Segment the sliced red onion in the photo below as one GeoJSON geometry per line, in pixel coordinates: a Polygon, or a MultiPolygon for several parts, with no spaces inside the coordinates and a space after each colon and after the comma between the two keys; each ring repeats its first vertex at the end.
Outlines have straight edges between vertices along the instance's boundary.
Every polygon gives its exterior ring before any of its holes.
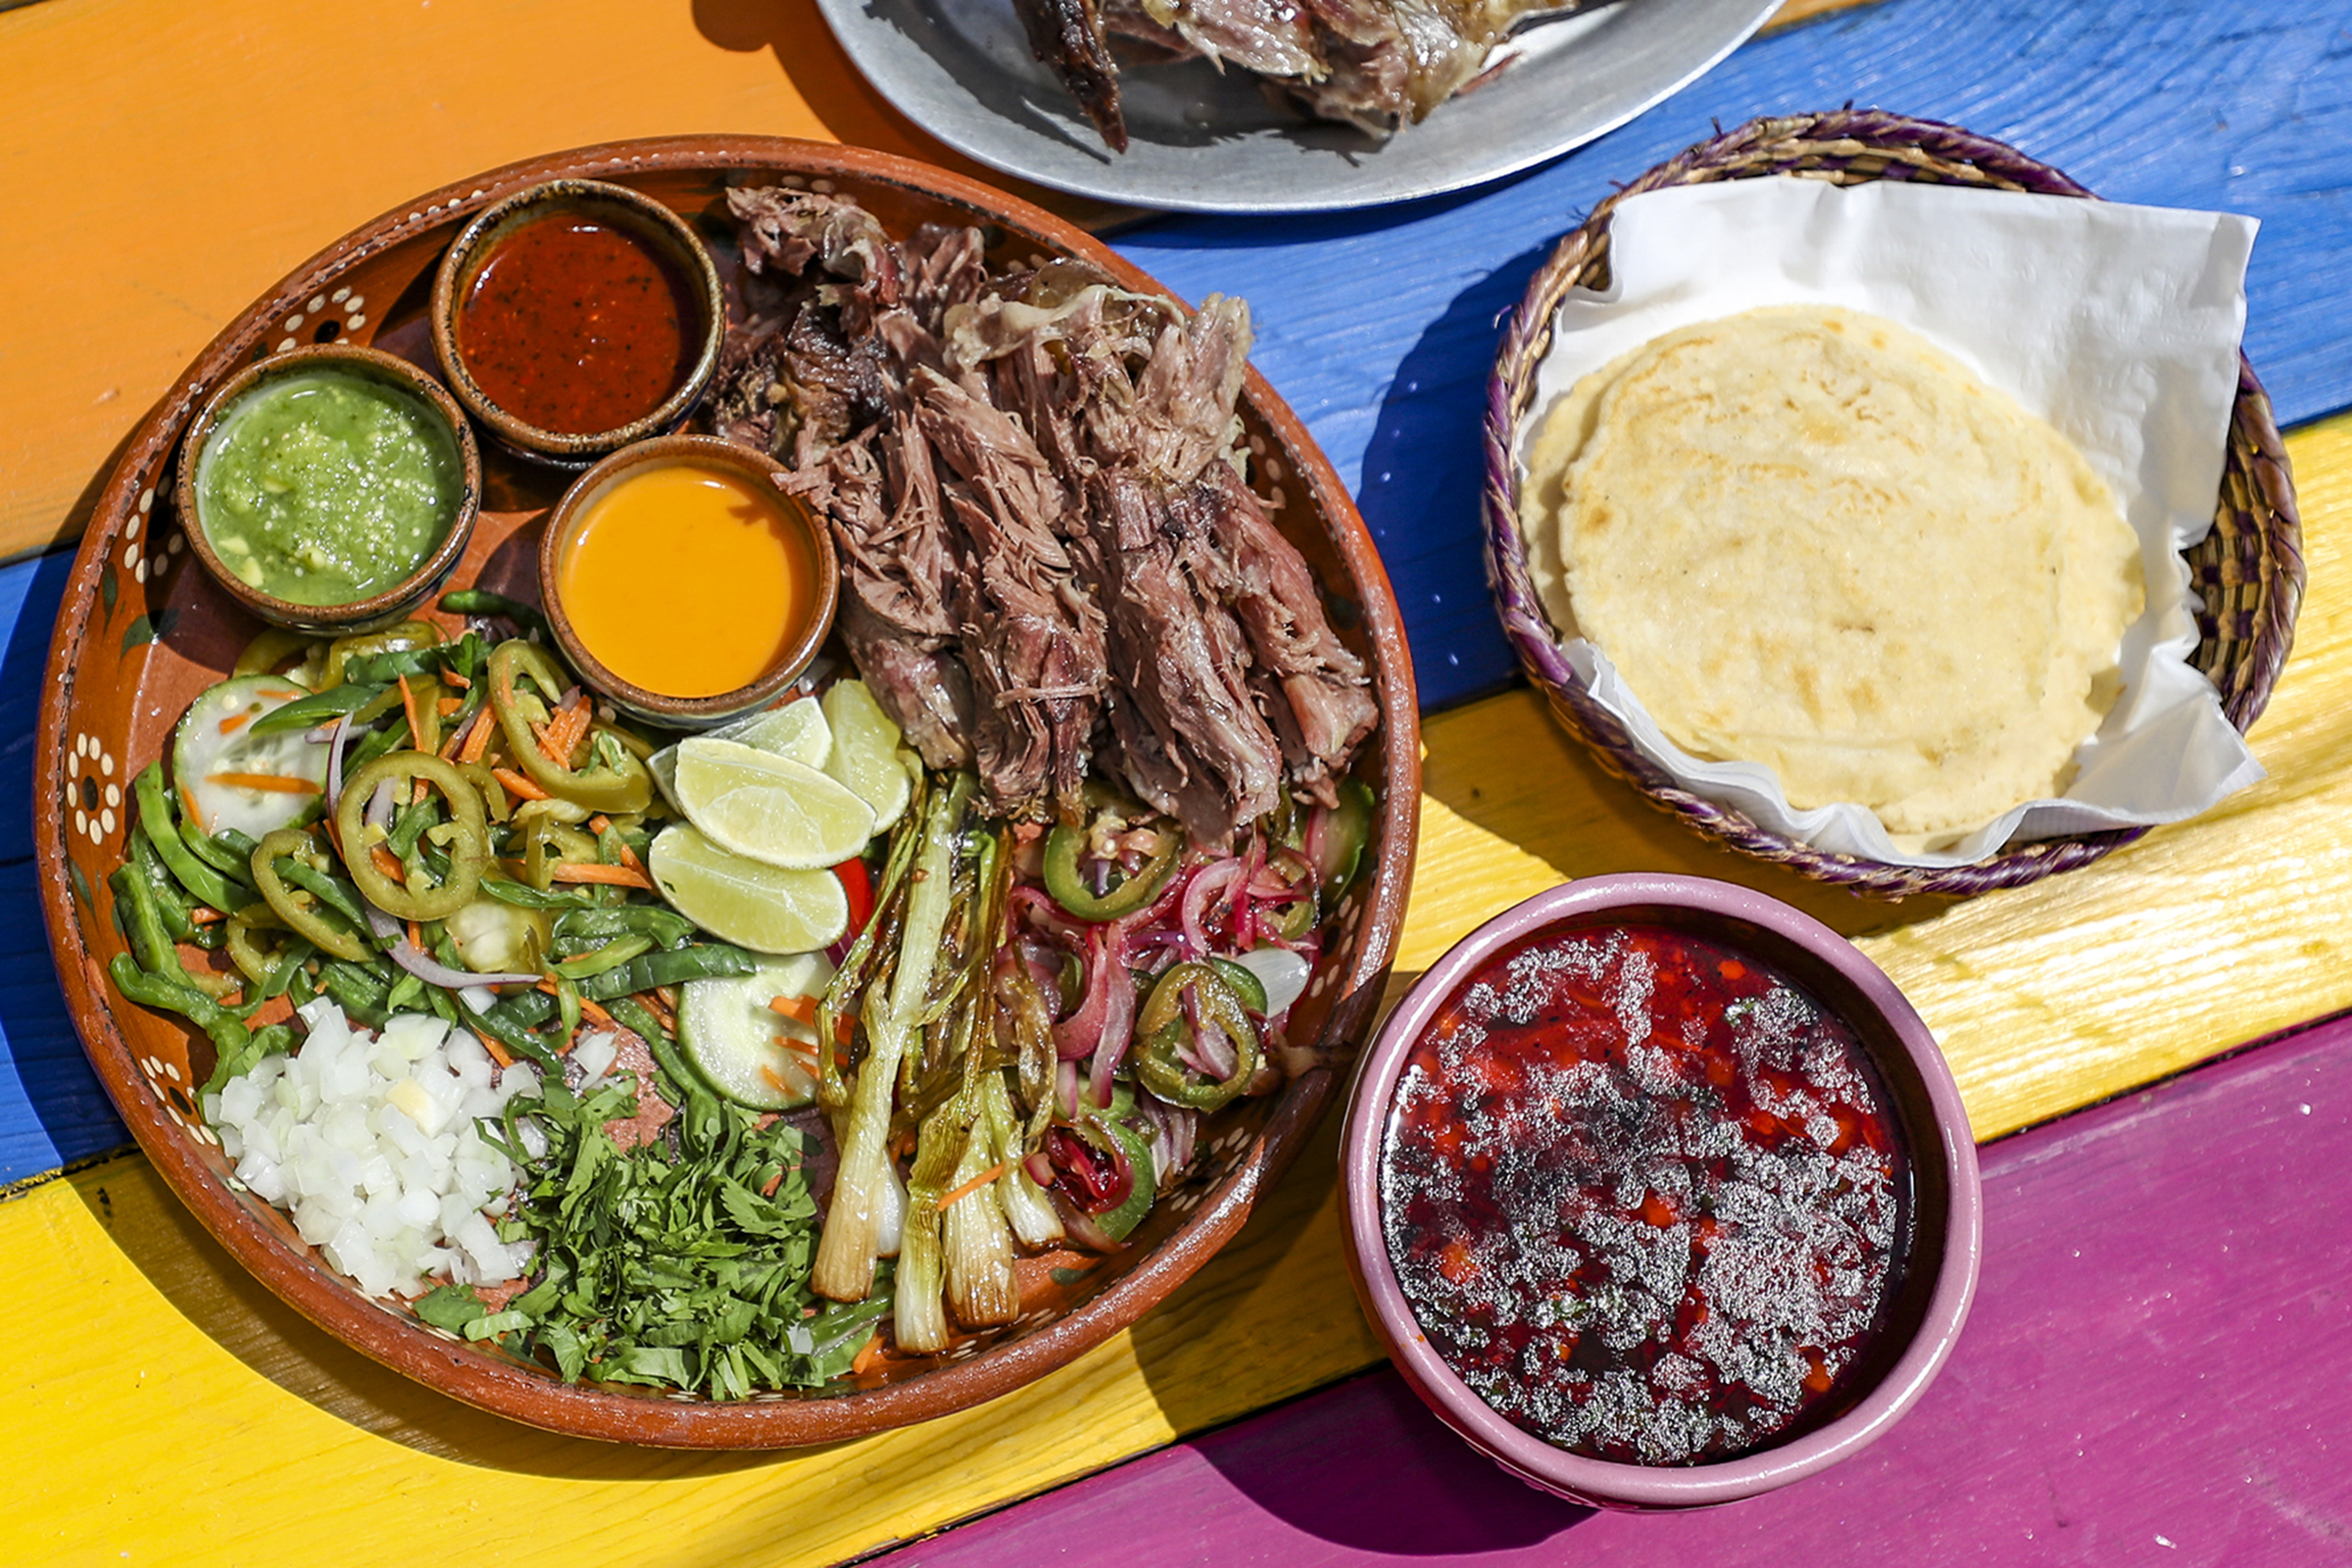
{"type": "Polygon", "coordinates": [[[1244,872],[1243,864],[1237,858],[1227,858],[1202,868],[1192,878],[1184,893],[1181,908],[1181,924],[1193,957],[1205,956],[1212,949],[1202,920],[1213,901],[1227,890],[1244,872]]]}
{"type": "Polygon", "coordinates": [[[341,790],[344,751],[348,738],[351,722],[350,716],[347,712],[335,721],[329,743],[330,751],[325,778],[325,800],[327,811],[330,816],[338,809],[341,790]]]}
{"type": "Polygon", "coordinates": [[[1051,937],[1076,939],[1082,929],[1081,925],[1044,890],[1025,884],[1014,886],[1009,896],[1009,909],[1014,916],[1027,913],[1042,932],[1051,937]]]}
{"type": "Polygon", "coordinates": [[[1079,1079],[1077,1062],[1059,1062],[1056,1068],[1055,1097],[1060,1115],[1067,1120],[1074,1120],[1079,1112],[1079,1079]]]}
{"type": "Polygon", "coordinates": [[[1109,1006],[1091,1061],[1089,1089],[1093,1104],[1106,1107],[1112,1100],[1113,1074],[1132,1045],[1137,1005],[1134,982],[1126,967],[1125,955],[1115,939],[1105,939],[1098,964],[1099,969],[1111,977],[1109,1006]]]}
{"type": "Polygon", "coordinates": [[[1050,1156],[1041,1149],[1028,1156],[1023,1162],[1023,1168],[1031,1180],[1042,1188],[1051,1188],[1055,1176],[1050,1156]]]}
{"type": "Polygon", "coordinates": [[[404,928],[398,920],[363,896],[362,901],[363,913],[370,930],[379,940],[388,941],[405,938],[404,928]]]}
{"type": "Polygon", "coordinates": [[[1194,1155],[1200,1116],[1196,1110],[1186,1107],[1170,1106],[1165,1108],[1165,1121],[1168,1131],[1168,1149],[1167,1161],[1163,1168],[1163,1176],[1181,1172],[1190,1165],[1194,1155]]]}
{"type": "Polygon", "coordinates": [[[1067,1238],[1085,1248],[1106,1253],[1118,1250],[1121,1246],[1057,1190],[1050,1194],[1055,1210],[1062,1223],[1067,1238]]]}
{"type": "Polygon", "coordinates": [[[404,969],[425,982],[451,991],[462,991],[469,987],[511,984],[534,984],[542,978],[539,974],[522,972],[482,974],[448,967],[426,955],[403,934],[389,953],[389,956],[404,969]]]}
{"type": "Polygon", "coordinates": [[[1119,1012],[1123,994],[1125,1025],[1131,1029],[1134,1010],[1133,985],[1126,973],[1122,957],[1100,926],[1089,933],[1086,957],[1087,977],[1085,993],[1076,1011],[1054,1027],[1058,1057],[1065,1060],[1083,1059],[1097,1054],[1119,1012]]]}

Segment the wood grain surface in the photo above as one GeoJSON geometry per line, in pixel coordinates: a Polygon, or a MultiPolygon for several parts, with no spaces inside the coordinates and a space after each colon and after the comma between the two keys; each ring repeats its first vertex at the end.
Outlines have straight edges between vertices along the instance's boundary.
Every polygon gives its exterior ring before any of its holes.
{"type": "Polygon", "coordinates": [[[1848,1463],[1779,1494],[1723,1508],[1666,1517],[1595,1513],[1534,1492],[1484,1461],[1431,1415],[1387,1369],[880,1559],[889,1568],[965,1568],[1056,1560],[1067,1543],[1118,1540],[1124,1568],[1273,1563],[1289,1568],[1371,1568],[1408,1557],[1507,1568],[1565,1563],[1776,1568],[1788,1564],[2176,1564],[2182,1568],[2286,1568],[2352,1558],[2352,1471],[2347,1471],[2341,1390],[2352,1369],[2344,1277],[2352,1265],[2352,1200],[2338,1176],[2352,1152],[2352,1026],[2340,1021],[2004,1144],[1984,1155],[1985,1253],[1973,1316],[1941,1377],[1888,1437],[1848,1463]]]}

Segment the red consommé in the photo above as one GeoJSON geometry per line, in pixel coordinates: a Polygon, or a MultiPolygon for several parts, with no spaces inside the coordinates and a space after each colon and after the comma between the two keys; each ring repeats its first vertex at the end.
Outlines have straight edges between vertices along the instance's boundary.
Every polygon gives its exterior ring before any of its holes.
{"type": "Polygon", "coordinates": [[[687,380],[703,341],[702,307],[670,261],[628,227],[564,211],[527,222],[497,242],[467,287],[457,314],[457,342],[465,368],[487,397],[506,413],[543,431],[578,435],[614,431],[652,413],[687,380]]]}
{"type": "Polygon", "coordinates": [[[1899,1284],[1911,1227],[1909,1159],[1886,1093],[1853,1030],[1781,971],[1750,956],[1672,929],[1632,925],[1547,932],[1504,951],[1448,1000],[1408,1058],[1394,1099],[1381,1164],[1383,1231],[1398,1282],[1432,1347],[1476,1394],[1520,1428],[1570,1451],[1621,1462],[1684,1465],[1730,1457],[1786,1438],[1849,1402],[1899,1284]]]}

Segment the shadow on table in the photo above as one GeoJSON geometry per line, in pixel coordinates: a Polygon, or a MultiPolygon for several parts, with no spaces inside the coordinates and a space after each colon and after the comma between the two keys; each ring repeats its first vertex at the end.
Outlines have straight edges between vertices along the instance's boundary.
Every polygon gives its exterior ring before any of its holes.
{"type": "Polygon", "coordinates": [[[202,1334],[278,1388],[372,1435],[470,1466],[574,1480],[658,1480],[720,1474],[776,1463],[777,1454],[687,1452],[612,1445],[546,1433],[460,1403],[373,1362],[313,1325],[226,1253],[142,1158],[108,1161],[69,1177],[77,1195],[126,1258],[202,1334]]]}
{"type": "Polygon", "coordinates": [[[1295,1164],[1268,1192],[1244,1231],[1161,1307],[1131,1330],[1135,1360],[1165,1419],[1181,1433],[1221,1426],[1191,1445],[1233,1490],[1301,1533],[1347,1547],[1405,1556],[1441,1556],[1535,1545],[1578,1524],[1592,1512],[1541,1494],[1510,1479],[1450,1434],[1388,1369],[1311,1393],[1312,1381],[1336,1365],[1377,1366],[1384,1356],[1347,1283],[1338,1211],[1338,1153],[1344,1103],[1336,1103],[1295,1164]],[[1253,1355],[1255,1366],[1296,1365],[1307,1381],[1292,1386],[1259,1382],[1243,1391],[1220,1361],[1242,1339],[1288,1346],[1290,1355],[1253,1355]],[[1322,1285],[1321,1310],[1301,1311],[1300,1276],[1322,1285]],[[1278,1271],[1288,1277],[1281,1302],[1273,1301],[1269,1284],[1278,1271]],[[1250,1415],[1246,1412],[1303,1394],[1277,1413],[1250,1415]]]}
{"type": "Polygon", "coordinates": [[[1297,1402],[1265,1419],[1249,1421],[1196,1441],[1195,1449],[1237,1492],[1291,1528],[1336,1545],[1395,1557],[1471,1558],[1485,1552],[1524,1549],[1553,1541],[1592,1516],[1594,1510],[1539,1492],[1511,1478],[1444,1426],[1394,1372],[1385,1369],[1297,1402]]]}

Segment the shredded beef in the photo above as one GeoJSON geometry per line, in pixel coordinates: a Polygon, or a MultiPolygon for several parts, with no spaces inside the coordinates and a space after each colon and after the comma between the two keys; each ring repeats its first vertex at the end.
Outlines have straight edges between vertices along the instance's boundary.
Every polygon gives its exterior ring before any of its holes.
{"type": "Polygon", "coordinates": [[[1377,137],[1418,121],[1481,76],[1495,49],[1531,12],[1561,9],[1561,0],[1015,0],[1037,59],[1054,70],[1110,147],[1123,153],[1128,143],[1109,37],[1154,61],[1199,58],[1221,69],[1229,63],[1266,78],[1269,86],[1314,118],[1350,123],[1377,137]]]}
{"type": "Polygon", "coordinates": [[[1331,632],[1314,575],[1247,485],[1238,407],[1251,332],[1245,305],[1213,297],[1192,316],[1072,261],[990,273],[979,230],[929,225],[896,246],[855,203],[794,191],[730,191],[747,264],[759,274],[754,316],[730,333],[710,420],[726,438],[775,454],[791,469],[787,486],[825,516],[839,548],[844,589],[836,626],[877,699],[931,767],[973,767],[994,812],[1030,817],[1072,814],[1090,771],[1106,772],[1211,847],[1279,805],[1285,786],[1323,802],[1378,717],[1361,662],[1331,632]]]}

